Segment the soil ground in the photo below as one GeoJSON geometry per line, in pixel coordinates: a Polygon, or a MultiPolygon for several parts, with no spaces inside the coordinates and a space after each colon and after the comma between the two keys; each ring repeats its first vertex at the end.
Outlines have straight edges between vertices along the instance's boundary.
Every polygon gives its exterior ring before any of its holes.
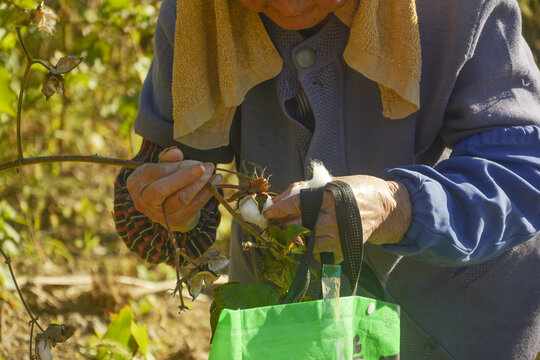
{"type": "MultiPolygon", "coordinates": [[[[31,277],[17,276],[25,298],[33,313],[39,316],[39,323],[45,328],[51,322],[73,325],[76,330],[74,335],[64,343],[58,344],[53,350],[53,359],[94,359],[96,351],[91,344],[97,333],[105,333],[113,313],[128,305],[134,310],[136,322],[140,325],[146,324],[150,343],[150,351],[155,359],[162,360],[184,359],[189,360],[208,359],[211,332],[209,318],[209,310],[211,302],[211,288],[206,288],[196,301],[192,303],[192,310],[178,313],[179,297],[172,298],[170,290],[175,284],[174,278],[156,281],[141,280],[136,277],[109,274],[105,266],[90,273],[76,274],[61,274],[66,270],[49,264],[49,272],[56,275],[31,277]]],[[[8,280],[0,301],[0,359],[14,360],[29,359],[29,318],[15,290],[9,290],[8,280]]],[[[140,265],[140,259],[126,254],[122,251],[122,257],[127,256],[128,262],[135,268],[140,265]]],[[[226,276],[217,281],[221,283],[228,281],[226,276]]],[[[150,265],[150,271],[158,272],[162,267],[153,269],[150,265]]],[[[108,259],[106,263],[116,263],[116,259],[108,259]]],[[[15,272],[22,272],[15,265],[15,272]]],[[[123,260],[118,259],[118,263],[127,262],[123,260]]],[[[185,299],[191,300],[188,294],[185,299]]]]}

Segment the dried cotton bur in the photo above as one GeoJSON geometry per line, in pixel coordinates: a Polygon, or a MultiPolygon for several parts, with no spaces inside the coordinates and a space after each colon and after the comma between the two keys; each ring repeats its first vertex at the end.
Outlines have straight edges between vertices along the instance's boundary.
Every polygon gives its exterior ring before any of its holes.
{"type": "Polygon", "coordinates": [[[186,267],[188,274],[194,273],[193,275],[186,278],[185,283],[187,284],[188,290],[194,301],[199,295],[202,289],[202,285],[210,285],[217,280],[220,276],[219,272],[225,268],[229,263],[229,259],[218,252],[211,251],[206,253],[201,257],[186,267]]]}
{"type": "Polygon", "coordinates": [[[37,8],[29,11],[30,15],[30,23],[36,26],[38,30],[48,35],[52,35],[54,32],[56,23],[59,19],[57,15],[50,10],[45,8],[43,1],[37,7],[37,8]]]}
{"type": "Polygon", "coordinates": [[[36,334],[35,339],[35,354],[37,360],[53,360],[52,350],[58,343],[62,343],[69,339],[73,334],[75,330],[74,326],[69,325],[57,324],[50,324],[44,332],[36,334]]]}
{"type": "Polygon", "coordinates": [[[76,67],[82,62],[83,58],[72,55],[68,55],[63,57],[59,60],[55,66],[48,66],[50,72],[47,74],[43,81],[42,88],[42,93],[46,96],[46,100],[49,100],[50,97],[56,93],[63,94],[64,88],[64,79],[62,75],[71,71],[76,67]]]}

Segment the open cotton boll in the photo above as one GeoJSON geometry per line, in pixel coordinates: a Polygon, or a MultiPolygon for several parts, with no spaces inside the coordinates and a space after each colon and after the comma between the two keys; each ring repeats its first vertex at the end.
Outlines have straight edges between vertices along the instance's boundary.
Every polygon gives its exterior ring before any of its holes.
{"type": "Polygon", "coordinates": [[[314,188],[321,187],[332,181],[332,176],[322,163],[314,160],[310,165],[312,167],[313,171],[312,170],[313,175],[312,179],[302,184],[296,184],[292,189],[290,193],[287,198],[300,193],[300,190],[308,188],[314,188]]]}
{"type": "Polygon", "coordinates": [[[52,360],[53,358],[51,351],[51,346],[49,342],[44,340],[45,339],[42,339],[37,343],[35,351],[37,356],[37,360],[52,360]]]}
{"type": "MultiPolygon", "coordinates": [[[[254,198],[250,196],[247,196],[240,200],[239,212],[244,220],[247,222],[252,223],[263,229],[268,226],[268,222],[266,218],[260,213],[257,203],[254,198]]],[[[268,197],[264,207],[263,212],[265,210],[273,204],[271,197],[268,197]]]]}
{"type": "Polygon", "coordinates": [[[308,182],[308,188],[315,188],[324,186],[328,183],[332,181],[332,176],[322,163],[318,161],[312,161],[311,166],[313,170],[313,177],[308,182]]]}

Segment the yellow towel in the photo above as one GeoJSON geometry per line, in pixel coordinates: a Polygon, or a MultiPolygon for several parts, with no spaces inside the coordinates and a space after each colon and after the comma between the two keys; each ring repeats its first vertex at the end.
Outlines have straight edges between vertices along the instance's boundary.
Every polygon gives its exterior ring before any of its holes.
{"type": "MultiPolygon", "coordinates": [[[[236,107],[241,104],[246,93],[254,86],[279,74],[284,63],[270,39],[258,14],[246,7],[238,0],[178,0],[176,24],[172,90],[174,125],[174,139],[197,149],[209,149],[229,144],[228,134],[236,107]]],[[[335,12],[336,16],[352,29],[343,56],[349,66],[380,85],[384,117],[397,119],[406,117],[419,109],[421,58],[420,42],[415,0],[349,0],[344,6],[335,12]]]]}

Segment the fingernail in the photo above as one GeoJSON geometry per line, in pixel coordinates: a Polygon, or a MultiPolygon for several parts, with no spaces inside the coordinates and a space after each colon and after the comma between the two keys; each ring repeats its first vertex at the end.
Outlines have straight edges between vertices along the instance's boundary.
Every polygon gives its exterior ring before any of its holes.
{"type": "Polygon", "coordinates": [[[169,147],[160,152],[158,156],[159,161],[162,161],[163,157],[170,151],[174,149],[177,149],[176,146],[172,146],[170,147],[169,147]]]}
{"type": "Polygon", "coordinates": [[[164,149],[162,152],[164,154],[173,149],[177,149],[177,147],[175,146],[171,146],[169,147],[164,149]]]}
{"type": "Polygon", "coordinates": [[[209,171],[213,172],[214,170],[214,165],[211,163],[204,163],[204,168],[205,166],[206,171],[209,171]]]}
{"type": "Polygon", "coordinates": [[[212,184],[215,185],[219,184],[221,182],[222,178],[223,177],[219,174],[215,175],[211,181],[212,184]]]}

